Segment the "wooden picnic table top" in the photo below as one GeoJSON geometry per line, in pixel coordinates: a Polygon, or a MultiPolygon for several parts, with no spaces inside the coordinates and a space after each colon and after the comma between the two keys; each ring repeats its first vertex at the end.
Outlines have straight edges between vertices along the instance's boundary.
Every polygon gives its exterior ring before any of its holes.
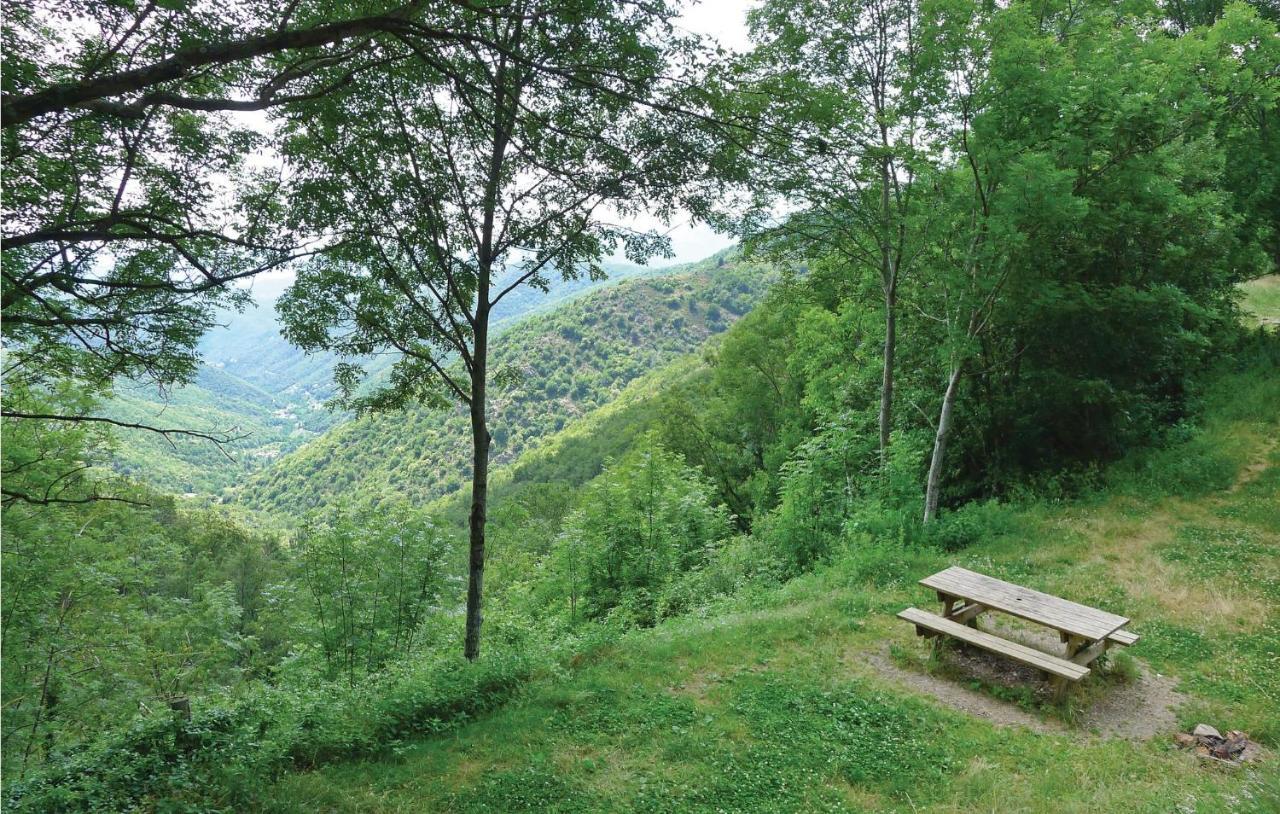
{"type": "Polygon", "coordinates": [[[1130,622],[1127,618],[1007,582],[956,566],[951,567],[920,580],[921,584],[947,595],[954,596],[985,607],[1003,612],[1092,641],[1101,641],[1130,622]]]}

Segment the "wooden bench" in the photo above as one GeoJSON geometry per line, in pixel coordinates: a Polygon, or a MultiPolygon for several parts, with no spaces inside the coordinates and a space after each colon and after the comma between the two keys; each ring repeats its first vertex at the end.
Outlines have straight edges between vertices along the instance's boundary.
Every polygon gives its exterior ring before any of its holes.
{"type": "Polygon", "coordinates": [[[1077,681],[1090,673],[1090,668],[1067,661],[1019,643],[1010,641],[998,636],[971,628],[929,612],[912,607],[899,612],[898,617],[915,624],[918,635],[931,635],[944,634],[984,650],[1001,655],[1070,681],[1077,681]]]}
{"type": "Polygon", "coordinates": [[[934,589],[943,608],[940,616],[912,607],[897,615],[915,625],[918,634],[932,636],[945,635],[1033,667],[1047,674],[1053,682],[1060,697],[1067,683],[1078,681],[1089,673],[1088,665],[1113,645],[1130,646],[1138,640],[1138,636],[1121,628],[1129,622],[1127,618],[958,567],[954,566],[920,580],[921,584],[934,589]],[[1066,646],[1065,657],[1059,657],[987,632],[977,630],[977,617],[988,611],[1003,612],[1056,630],[1066,646]]]}

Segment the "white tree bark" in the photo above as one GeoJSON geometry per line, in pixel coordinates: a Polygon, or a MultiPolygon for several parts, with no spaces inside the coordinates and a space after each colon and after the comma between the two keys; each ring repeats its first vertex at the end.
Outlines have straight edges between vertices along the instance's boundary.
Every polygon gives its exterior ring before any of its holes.
{"type": "Polygon", "coordinates": [[[953,412],[963,365],[957,362],[952,368],[943,400],[935,436],[935,441],[927,479],[923,521],[927,526],[936,516],[938,507],[940,482],[947,444],[953,421],[953,412]]]}

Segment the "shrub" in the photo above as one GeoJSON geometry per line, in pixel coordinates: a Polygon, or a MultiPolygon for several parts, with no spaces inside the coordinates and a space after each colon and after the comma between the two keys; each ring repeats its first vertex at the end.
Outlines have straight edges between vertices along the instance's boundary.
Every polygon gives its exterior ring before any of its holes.
{"type": "Polygon", "coordinates": [[[1016,521],[1012,513],[995,500],[981,502],[972,502],[944,514],[927,528],[928,541],[947,552],[954,552],[980,542],[987,541],[994,537],[1006,536],[1016,530],[1016,521]]]}
{"type": "Polygon", "coordinates": [[[474,664],[454,659],[399,663],[358,687],[322,683],[309,686],[259,687],[240,698],[214,702],[185,720],[168,713],[142,718],[85,749],[53,755],[45,771],[6,787],[5,808],[52,812],[129,810],[163,798],[169,811],[241,810],[259,800],[263,789],[283,771],[382,752],[408,737],[445,731],[505,702],[531,674],[534,663],[521,653],[493,654],[474,664]]]}
{"type": "Polygon", "coordinates": [[[660,598],[667,587],[683,575],[704,565],[717,543],[729,533],[728,511],[713,503],[713,489],[700,472],[691,468],[677,455],[667,450],[651,434],[619,461],[610,461],[603,472],[583,489],[577,508],[567,516],[550,563],[561,595],[569,598],[570,614],[595,619],[613,616],[641,626],[653,625],[661,615],[660,598]]]}
{"type": "Polygon", "coordinates": [[[757,536],[741,535],[731,539],[711,554],[705,566],[690,571],[666,588],[659,600],[657,609],[659,618],[666,619],[706,605],[716,598],[735,594],[749,587],[771,587],[781,584],[785,578],[785,564],[778,559],[765,541],[757,536]]]}

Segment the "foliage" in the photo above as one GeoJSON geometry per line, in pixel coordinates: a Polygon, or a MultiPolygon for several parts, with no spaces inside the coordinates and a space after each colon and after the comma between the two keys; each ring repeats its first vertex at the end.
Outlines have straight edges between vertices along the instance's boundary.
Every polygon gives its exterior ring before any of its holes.
{"type": "Polygon", "coordinates": [[[649,626],[664,617],[687,609],[683,600],[664,594],[679,575],[705,567],[728,532],[727,512],[711,503],[710,488],[703,478],[649,436],[618,462],[607,462],[603,473],[584,487],[575,509],[565,519],[549,560],[555,577],[548,587],[562,599],[568,598],[570,618],[598,619],[614,612],[638,625],[649,626]]]}
{"type": "MultiPolygon", "coordinates": [[[[794,320],[822,331],[806,353],[812,372],[798,383],[818,420],[844,422],[862,433],[878,404],[880,444],[927,426],[936,435],[925,501],[931,506],[1002,493],[1029,476],[1118,456],[1150,442],[1191,412],[1191,383],[1235,331],[1234,285],[1271,269],[1272,228],[1258,225],[1277,189],[1270,168],[1240,183],[1234,140],[1247,139],[1261,155],[1274,150],[1274,137],[1257,125],[1276,105],[1274,25],[1243,5],[1230,6],[1214,24],[1176,37],[1141,10],[1104,3],[983,5],[903,2],[834,7],[822,3],[766,5],[752,17],[760,47],[741,66],[749,86],[739,113],[794,121],[802,137],[757,161],[763,203],[739,221],[750,237],[772,252],[799,252],[813,262],[801,286],[820,310],[794,320]],[[785,194],[794,205],[785,220],[773,220],[770,195],[785,194]],[[884,60],[870,58],[886,40],[895,43],[884,60]],[[882,347],[879,382],[867,375],[882,347]],[[868,301],[876,288],[881,299],[879,320],[868,301]],[[783,85],[775,94],[754,93],[772,81],[783,85]]],[[[873,463],[862,461],[857,479],[873,477],[873,463]]]]}
{"type": "Polygon", "coordinates": [[[283,655],[280,632],[270,604],[270,584],[283,576],[282,554],[273,538],[252,534],[226,518],[211,512],[178,510],[173,499],[135,488],[126,493],[143,506],[100,500],[51,510],[18,503],[3,510],[5,554],[3,563],[5,660],[3,688],[5,698],[4,745],[7,779],[19,779],[54,753],[91,737],[140,710],[162,711],[173,701],[250,681],[283,655]]]}
{"type": "Polygon", "coordinates": [[[162,805],[173,811],[231,811],[264,804],[265,783],[289,769],[308,769],[341,759],[386,754],[405,738],[446,731],[509,699],[529,675],[534,663],[519,654],[494,654],[477,666],[450,659],[400,664],[355,687],[340,683],[299,684],[281,688],[259,687],[241,696],[215,700],[186,718],[160,712],[108,733],[87,748],[57,753],[37,776],[6,783],[6,808],[28,811],[118,811],[162,805]]]}
{"type": "Polygon", "coordinates": [[[403,507],[390,507],[388,512],[354,514],[333,511],[326,516],[309,518],[292,541],[297,571],[294,581],[313,610],[308,625],[310,636],[318,644],[330,677],[344,675],[352,686],[358,677],[377,672],[385,663],[405,658],[414,651],[426,614],[438,604],[444,579],[445,540],[429,519],[415,517],[403,507]]]}

